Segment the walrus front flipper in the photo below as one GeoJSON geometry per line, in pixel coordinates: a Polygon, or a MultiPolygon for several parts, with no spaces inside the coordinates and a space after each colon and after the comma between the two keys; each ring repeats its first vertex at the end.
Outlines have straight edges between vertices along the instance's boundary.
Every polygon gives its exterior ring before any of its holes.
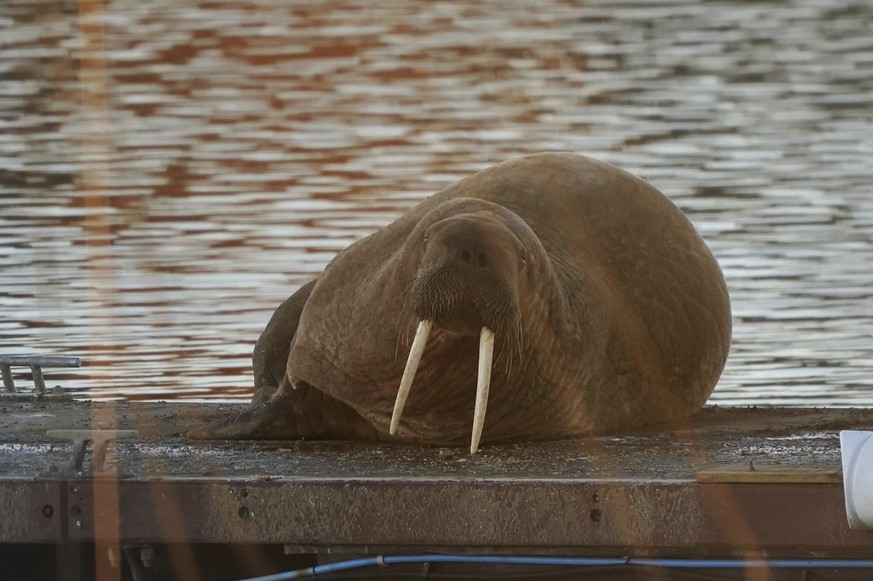
{"type": "Polygon", "coordinates": [[[357,440],[380,440],[378,432],[350,407],[304,383],[294,390],[283,393],[245,411],[233,418],[222,422],[188,429],[187,436],[194,439],[234,439],[267,440],[309,439],[324,440],[344,439],[357,440]]]}
{"type": "Polygon", "coordinates": [[[202,440],[225,439],[277,439],[288,438],[295,430],[289,408],[292,404],[291,400],[297,395],[292,392],[266,401],[249,409],[234,417],[221,422],[190,428],[186,434],[190,438],[202,440]]]}
{"type": "Polygon", "coordinates": [[[277,308],[257,341],[252,356],[255,390],[252,400],[252,405],[258,405],[267,401],[281,384],[284,378],[292,340],[297,330],[302,311],[316,282],[313,280],[301,287],[277,308]]]}

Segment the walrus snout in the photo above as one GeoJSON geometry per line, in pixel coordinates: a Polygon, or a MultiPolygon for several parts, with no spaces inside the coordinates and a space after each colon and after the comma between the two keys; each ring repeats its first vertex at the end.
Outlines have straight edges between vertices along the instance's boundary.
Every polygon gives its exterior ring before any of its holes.
{"type": "Polygon", "coordinates": [[[515,278],[519,263],[523,262],[521,248],[521,244],[510,227],[497,217],[486,212],[479,212],[474,214],[456,216],[439,221],[432,225],[425,231],[422,241],[424,248],[422,263],[441,263],[445,266],[454,266],[463,270],[468,268],[473,274],[477,271],[493,271],[506,277],[515,278]]]}
{"type": "Polygon", "coordinates": [[[470,225],[462,224],[459,232],[455,232],[451,235],[445,235],[440,237],[439,243],[442,244],[446,262],[455,263],[461,268],[478,269],[494,269],[496,264],[493,254],[497,249],[489,247],[484,236],[470,225]]]}
{"type": "Polygon", "coordinates": [[[518,286],[519,266],[523,261],[518,250],[520,244],[511,230],[496,217],[478,214],[455,216],[435,223],[426,230],[422,238],[422,253],[409,299],[409,306],[419,320],[433,320],[438,327],[453,333],[465,335],[478,335],[483,326],[498,332],[510,330],[518,319],[518,286]]]}

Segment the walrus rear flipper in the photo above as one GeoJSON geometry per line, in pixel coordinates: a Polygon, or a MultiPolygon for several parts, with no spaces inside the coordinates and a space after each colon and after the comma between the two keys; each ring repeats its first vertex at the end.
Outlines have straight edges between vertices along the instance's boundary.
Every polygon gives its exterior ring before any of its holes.
{"type": "Polygon", "coordinates": [[[283,393],[249,409],[234,417],[222,422],[188,429],[187,437],[204,440],[215,439],[281,440],[298,439],[333,440],[376,440],[380,439],[377,431],[370,426],[352,408],[306,384],[302,384],[297,389],[283,393]]]}
{"type": "Polygon", "coordinates": [[[290,297],[283,302],[274,312],[256,344],[252,356],[255,390],[252,400],[253,405],[264,403],[273,395],[284,379],[292,340],[297,330],[301,314],[317,279],[302,286],[290,297]]]}

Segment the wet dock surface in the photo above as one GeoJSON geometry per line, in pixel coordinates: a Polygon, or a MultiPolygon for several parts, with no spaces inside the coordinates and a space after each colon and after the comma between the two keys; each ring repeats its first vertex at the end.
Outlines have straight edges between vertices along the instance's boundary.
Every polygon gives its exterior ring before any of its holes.
{"type": "Polygon", "coordinates": [[[180,477],[311,478],[426,478],[472,480],[480,478],[577,479],[694,480],[699,471],[717,466],[758,464],[839,466],[838,430],[873,426],[873,409],[834,409],[708,408],[686,422],[668,429],[653,428],[628,434],[576,440],[483,447],[481,453],[471,456],[465,448],[334,442],[287,441],[265,442],[204,442],[185,439],[184,434],[189,427],[227,417],[244,409],[244,405],[146,402],[12,402],[0,398],[0,474],[9,477],[69,477],[63,468],[69,461],[73,443],[51,439],[46,433],[53,430],[138,430],[136,441],[119,440],[117,465],[111,470],[120,478],[180,477]]]}
{"type": "Polygon", "coordinates": [[[687,422],[660,429],[587,439],[505,446],[485,446],[473,457],[465,449],[342,442],[194,442],[181,435],[188,426],[240,411],[236,405],[127,402],[15,402],[2,400],[0,437],[0,538],[2,542],[90,542],[106,534],[124,543],[216,543],[283,544],[289,551],[306,553],[435,550],[518,552],[566,552],[646,554],[691,551],[696,555],[777,554],[800,556],[869,556],[873,536],[848,529],[843,505],[838,430],[873,424],[873,410],[708,408],[687,422]],[[70,466],[73,443],[49,439],[48,430],[67,429],[138,429],[138,437],[112,444],[101,468],[89,452],[79,470],[70,466]]]}
{"type": "Polygon", "coordinates": [[[143,399],[244,399],[250,391],[249,353],[271,310],[344,246],[390,221],[420,199],[471,172],[512,156],[539,150],[572,150],[615,163],[651,181],[686,211],[722,263],[732,295],[735,324],[734,352],[712,401],[723,404],[870,405],[873,385],[873,252],[873,6],[865,0],[584,2],[545,1],[529,6],[474,2],[383,4],[347,1],[287,3],[280,0],[156,1],[5,0],[0,7],[0,352],[82,356],[84,370],[55,376],[56,382],[91,397],[143,399]]]}

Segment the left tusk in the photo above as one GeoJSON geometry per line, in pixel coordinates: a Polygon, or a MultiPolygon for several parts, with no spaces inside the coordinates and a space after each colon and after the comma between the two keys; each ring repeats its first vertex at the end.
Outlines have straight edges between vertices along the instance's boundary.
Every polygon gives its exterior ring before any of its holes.
{"type": "Polygon", "coordinates": [[[418,325],[403,374],[396,398],[389,430],[390,436],[395,434],[418,367],[424,351],[433,322],[432,320],[421,320],[418,325]]]}
{"type": "Polygon", "coordinates": [[[490,385],[494,343],[494,333],[486,327],[482,327],[480,335],[477,387],[470,452],[474,455],[478,449],[483,430],[490,385]]]}

